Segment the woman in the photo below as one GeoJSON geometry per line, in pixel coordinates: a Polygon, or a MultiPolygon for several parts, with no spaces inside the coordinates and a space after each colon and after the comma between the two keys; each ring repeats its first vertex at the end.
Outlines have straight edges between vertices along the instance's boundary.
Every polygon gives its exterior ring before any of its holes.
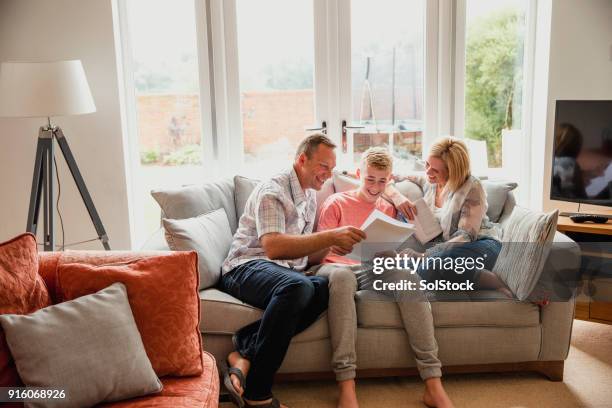
{"type": "MultiPolygon", "coordinates": [[[[440,267],[440,262],[423,262],[416,272],[425,280],[445,279],[452,282],[472,281],[479,289],[488,288],[497,290],[512,298],[512,294],[500,278],[490,271],[493,267],[501,249],[501,229],[499,225],[490,222],[486,214],[487,208],[486,194],[479,180],[471,175],[469,157],[466,145],[459,138],[445,137],[438,140],[431,148],[427,159],[425,176],[394,177],[395,181],[409,180],[419,185],[424,193],[424,199],[443,229],[441,235],[433,239],[425,253],[416,253],[421,256],[446,259],[469,258],[483,260],[484,268],[479,268],[477,263],[460,274],[455,270],[448,270],[440,267]]],[[[390,184],[385,192],[400,213],[409,219],[413,219],[416,209],[413,203],[400,193],[394,186],[390,184]]]]}

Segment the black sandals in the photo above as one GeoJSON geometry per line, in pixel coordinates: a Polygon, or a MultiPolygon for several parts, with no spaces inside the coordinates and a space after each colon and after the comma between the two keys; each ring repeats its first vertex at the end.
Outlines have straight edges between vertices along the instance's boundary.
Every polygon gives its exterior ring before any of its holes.
{"type": "Polygon", "coordinates": [[[240,408],[245,407],[245,402],[234,386],[231,380],[231,374],[235,375],[238,379],[243,390],[245,386],[245,377],[243,373],[240,369],[235,367],[231,367],[226,360],[221,366],[223,374],[223,379],[224,385],[229,394],[232,401],[235,404],[240,408]]]}

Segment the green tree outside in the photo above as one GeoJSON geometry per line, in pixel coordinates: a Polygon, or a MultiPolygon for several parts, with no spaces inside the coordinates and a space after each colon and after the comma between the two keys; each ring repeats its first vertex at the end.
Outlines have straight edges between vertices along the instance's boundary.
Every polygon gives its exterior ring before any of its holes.
{"type": "Polygon", "coordinates": [[[469,28],[467,33],[466,58],[465,111],[465,136],[472,139],[487,141],[489,167],[501,167],[501,137],[502,129],[520,128],[522,120],[521,116],[525,17],[523,13],[508,9],[479,18],[469,28]]]}

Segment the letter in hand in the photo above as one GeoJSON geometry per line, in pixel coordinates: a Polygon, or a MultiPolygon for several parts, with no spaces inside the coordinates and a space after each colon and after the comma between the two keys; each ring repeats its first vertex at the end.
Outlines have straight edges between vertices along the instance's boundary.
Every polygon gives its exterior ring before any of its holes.
{"type": "Polygon", "coordinates": [[[354,245],[366,238],[366,234],[361,230],[355,227],[349,226],[340,227],[333,230],[333,240],[335,245],[332,248],[339,250],[342,252],[346,251],[344,254],[338,253],[342,255],[345,255],[351,252],[354,245]]]}

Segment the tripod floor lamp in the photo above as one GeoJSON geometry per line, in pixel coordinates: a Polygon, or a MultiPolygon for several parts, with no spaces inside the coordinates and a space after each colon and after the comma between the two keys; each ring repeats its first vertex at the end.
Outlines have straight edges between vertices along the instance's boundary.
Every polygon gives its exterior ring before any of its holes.
{"type": "Polygon", "coordinates": [[[47,117],[47,124],[40,127],[38,137],[26,230],[36,234],[41,204],[44,210],[44,250],[55,250],[55,216],[56,208],[54,178],[56,173],[55,164],[55,142],[59,146],[96,230],[99,239],[106,250],[110,250],[107,235],[62,129],[51,124],[51,117],[95,112],[96,108],[91,94],[83,68],[80,60],[52,62],[0,62],[0,117],[47,117]]]}

